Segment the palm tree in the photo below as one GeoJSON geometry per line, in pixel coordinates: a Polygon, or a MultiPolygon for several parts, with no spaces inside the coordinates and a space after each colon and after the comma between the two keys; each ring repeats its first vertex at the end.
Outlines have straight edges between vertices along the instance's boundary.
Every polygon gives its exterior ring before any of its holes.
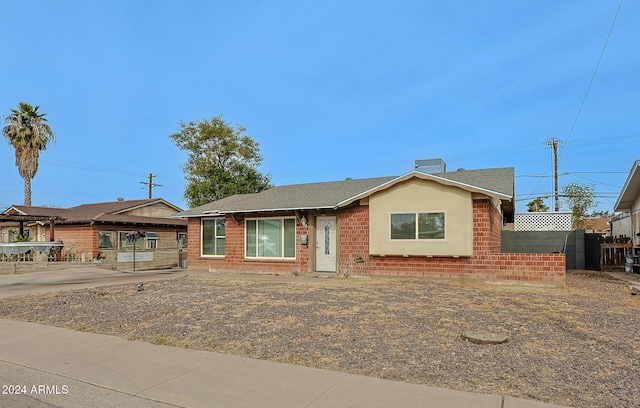
{"type": "Polygon", "coordinates": [[[35,175],[38,169],[39,152],[45,150],[48,143],[55,140],[55,136],[47,122],[45,115],[38,112],[39,106],[33,106],[24,102],[20,102],[18,109],[11,109],[11,114],[5,118],[6,125],[3,129],[3,134],[7,140],[15,149],[16,164],[20,175],[24,180],[24,192],[25,196],[24,205],[31,206],[31,180],[35,175]]]}

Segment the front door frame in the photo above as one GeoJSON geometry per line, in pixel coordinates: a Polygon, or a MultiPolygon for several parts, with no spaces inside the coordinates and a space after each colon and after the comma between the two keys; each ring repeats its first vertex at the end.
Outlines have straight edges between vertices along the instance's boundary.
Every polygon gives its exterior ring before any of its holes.
{"type": "Polygon", "coordinates": [[[338,258],[337,253],[338,249],[337,240],[337,216],[333,215],[325,216],[316,216],[316,235],[315,270],[318,272],[337,272],[337,264],[338,258]]]}

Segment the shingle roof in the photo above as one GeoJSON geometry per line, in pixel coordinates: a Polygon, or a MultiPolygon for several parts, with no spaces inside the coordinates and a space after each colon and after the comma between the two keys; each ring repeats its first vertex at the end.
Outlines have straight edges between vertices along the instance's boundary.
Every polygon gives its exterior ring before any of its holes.
{"type": "Polygon", "coordinates": [[[477,170],[460,170],[452,172],[436,173],[434,175],[473,186],[492,191],[513,197],[514,193],[514,167],[508,167],[506,168],[496,168],[477,170]]]}
{"type": "Polygon", "coordinates": [[[260,193],[235,195],[176,214],[176,216],[184,217],[197,216],[207,213],[230,213],[277,210],[318,209],[334,208],[341,202],[368,190],[376,187],[395,178],[396,177],[377,177],[379,178],[356,179],[349,179],[341,181],[288,185],[276,187],[260,193]]]}
{"type": "Polygon", "coordinates": [[[161,199],[144,199],[142,200],[125,200],[121,201],[86,204],[70,208],[61,208],[15,205],[12,206],[7,212],[13,209],[20,213],[25,215],[38,216],[60,217],[61,219],[56,221],[56,224],[82,224],[91,222],[131,224],[168,225],[186,225],[186,221],[172,218],[140,216],[138,215],[126,215],[121,213],[128,210],[159,202],[166,204],[171,207],[178,209],[178,208],[161,199]]]}
{"type": "MultiPolygon", "coordinates": [[[[403,176],[397,177],[384,177],[302,184],[280,186],[260,193],[235,195],[176,214],[175,217],[197,217],[208,214],[213,214],[284,210],[332,209],[343,205],[347,205],[354,199],[360,198],[377,189],[383,189],[397,181],[414,176],[414,171],[403,176]]],[[[448,180],[452,184],[463,188],[467,187],[471,189],[512,198],[514,187],[514,168],[499,168],[497,169],[475,170],[438,173],[431,175],[421,175],[436,181],[448,180]]]]}
{"type": "Polygon", "coordinates": [[[69,209],[50,207],[29,206],[19,205],[14,205],[4,213],[9,213],[11,209],[15,209],[19,213],[22,215],[41,216],[52,217],[59,216],[64,218],[66,213],[69,209]]]}

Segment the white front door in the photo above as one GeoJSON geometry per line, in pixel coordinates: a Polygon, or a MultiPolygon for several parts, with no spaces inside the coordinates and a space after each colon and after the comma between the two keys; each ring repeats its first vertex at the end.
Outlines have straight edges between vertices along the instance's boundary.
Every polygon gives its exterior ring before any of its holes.
{"type": "Polygon", "coordinates": [[[327,272],[336,272],[336,216],[321,216],[316,218],[316,271],[327,272]]]}

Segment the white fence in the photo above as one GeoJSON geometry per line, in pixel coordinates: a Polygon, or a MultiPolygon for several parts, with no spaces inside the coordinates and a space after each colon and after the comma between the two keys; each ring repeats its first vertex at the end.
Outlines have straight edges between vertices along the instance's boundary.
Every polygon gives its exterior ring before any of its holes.
{"type": "Polygon", "coordinates": [[[572,212],[529,212],[527,213],[516,213],[514,216],[514,231],[571,231],[573,226],[572,212]]]}

